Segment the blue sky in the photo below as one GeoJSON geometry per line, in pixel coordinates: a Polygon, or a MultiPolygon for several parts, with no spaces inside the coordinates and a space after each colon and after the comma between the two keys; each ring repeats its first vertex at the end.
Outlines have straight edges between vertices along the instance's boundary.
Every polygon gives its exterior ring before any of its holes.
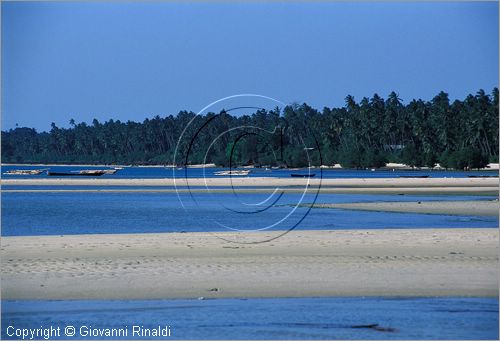
{"type": "Polygon", "coordinates": [[[70,118],[80,121],[116,119],[141,121],[148,116],[174,114],[183,109],[197,111],[218,98],[240,93],[258,93],[286,102],[306,102],[316,108],[342,106],[346,95],[351,93],[357,100],[377,93],[385,98],[394,89],[406,103],[415,98],[430,99],[442,89],[459,100],[483,87],[489,93],[498,83],[498,3],[391,3],[264,3],[134,3],[2,2],[2,130],[13,128],[17,124],[49,131],[51,122],[67,127],[70,118]]]}

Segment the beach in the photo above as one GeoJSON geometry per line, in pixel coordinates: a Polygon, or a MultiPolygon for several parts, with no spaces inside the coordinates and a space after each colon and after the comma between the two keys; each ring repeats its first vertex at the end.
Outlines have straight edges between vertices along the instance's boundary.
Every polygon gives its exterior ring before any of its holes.
{"type": "MultiPolygon", "coordinates": [[[[220,238],[245,241],[249,233],[184,233],[2,237],[2,299],[148,299],[173,298],[272,297],[361,296],[498,296],[498,229],[473,229],[340,230],[334,231],[293,231],[271,242],[258,244],[244,244],[224,241],[220,238]]],[[[270,237],[273,233],[259,232],[262,238],[270,237]]]]}

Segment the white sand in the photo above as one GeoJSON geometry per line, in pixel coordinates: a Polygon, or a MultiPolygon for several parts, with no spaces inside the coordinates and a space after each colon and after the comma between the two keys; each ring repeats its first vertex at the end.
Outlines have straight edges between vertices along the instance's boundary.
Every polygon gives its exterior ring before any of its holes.
{"type": "Polygon", "coordinates": [[[170,178],[156,179],[131,179],[109,178],[104,177],[100,178],[42,178],[20,179],[1,179],[1,185],[51,185],[100,186],[203,186],[254,186],[258,187],[295,186],[304,186],[309,185],[313,186],[336,187],[365,188],[403,188],[426,187],[499,187],[499,178],[358,178],[333,178],[324,179],[314,178],[309,179],[299,178],[242,177],[236,177],[230,178],[226,177],[214,178],[193,178],[189,179],[181,178],[174,179],[170,178]]]}
{"type": "MultiPolygon", "coordinates": [[[[483,195],[498,196],[498,188],[494,187],[430,187],[408,188],[343,188],[321,187],[318,193],[327,194],[381,194],[404,195],[424,195],[428,194],[453,195],[483,195]]],[[[13,193],[17,192],[24,193],[37,192],[72,193],[76,192],[87,193],[184,193],[233,193],[233,189],[227,188],[217,188],[201,189],[180,187],[176,189],[163,189],[159,188],[151,189],[144,188],[138,189],[131,187],[127,189],[108,188],[104,189],[26,189],[1,190],[4,193],[13,193]]],[[[239,194],[250,193],[270,193],[274,192],[274,188],[238,188],[234,190],[239,194]]],[[[303,193],[305,188],[296,188],[284,187],[279,189],[279,192],[292,193],[303,193]]],[[[310,187],[306,192],[310,194],[314,194],[318,192],[318,187],[310,187]]]]}
{"type": "Polygon", "coordinates": [[[29,237],[3,237],[1,241],[2,299],[126,299],[218,297],[278,297],[333,296],[498,296],[498,229],[420,229],[407,230],[294,231],[269,243],[248,245],[225,242],[217,237],[244,240],[267,237],[270,233],[248,234],[226,233],[215,234],[197,233],[55,236],[29,237]]]}
{"type": "MultiPolygon", "coordinates": [[[[226,178],[213,178],[173,179],[168,178],[162,179],[132,179],[106,178],[80,178],[76,179],[54,178],[10,179],[1,179],[1,185],[34,186],[38,185],[57,186],[126,186],[130,189],[108,189],[90,190],[104,192],[109,191],[120,192],[132,191],[175,192],[171,189],[155,189],[151,190],[139,189],[133,187],[166,186],[171,187],[175,186],[181,191],[187,191],[187,184],[191,187],[207,186],[211,192],[224,192],[228,189],[214,189],[213,187],[231,186],[240,187],[240,191],[272,192],[277,187],[286,192],[302,192],[309,184],[311,193],[315,193],[317,187],[321,185],[321,193],[360,193],[403,194],[443,194],[498,195],[499,187],[499,178],[409,178],[331,179],[275,178],[240,177],[226,178]],[[246,187],[255,187],[259,189],[243,189],[246,187]]],[[[206,189],[191,188],[190,191],[206,191],[206,189]]],[[[21,188],[14,191],[22,191],[21,188]]],[[[38,191],[32,189],[28,191],[38,191]]]]}

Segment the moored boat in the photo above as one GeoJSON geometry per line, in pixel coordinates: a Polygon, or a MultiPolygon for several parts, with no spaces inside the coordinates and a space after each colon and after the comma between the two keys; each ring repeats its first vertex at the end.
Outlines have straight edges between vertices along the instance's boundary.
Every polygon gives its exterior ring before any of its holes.
{"type": "Polygon", "coordinates": [[[496,178],[500,176],[497,175],[468,175],[469,178],[496,178]]]}
{"type": "Polygon", "coordinates": [[[111,174],[106,172],[109,170],[79,170],[81,171],[61,172],[57,172],[49,171],[47,172],[48,176],[101,176],[105,174],[111,174]]]}
{"type": "Polygon", "coordinates": [[[9,170],[4,173],[4,174],[11,175],[38,175],[47,170],[45,169],[37,170],[9,170]]]}
{"type": "Polygon", "coordinates": [[[250,170],[233,170],[229,171],[220,171],[214,172],[214,175],[221,176],[247,176],[250,172],[250,170]]]}
{"type": "Polygon", "coordinates": [[[94,175],[98,176],[106,174],[112,174],[117,171],[115,170],[83,170],[79,171],[74,171],[77,173],[81,175],[94,175]],[[113,173],[110,173],[111,172],[113,173]]]}
{"type": "Polygon", "coordinates": [[[313,177],[317,174],[313,173],[293,173],[289,175],[292,177],[299,177],[304,178],[313,177]]]}
{"type": "Polygon", "coordinates": [[[399,178],[428,178],[431,176],[427,175],[416,175],[410,176],[410,175],[408,176],[400,175],[399,178]]]}

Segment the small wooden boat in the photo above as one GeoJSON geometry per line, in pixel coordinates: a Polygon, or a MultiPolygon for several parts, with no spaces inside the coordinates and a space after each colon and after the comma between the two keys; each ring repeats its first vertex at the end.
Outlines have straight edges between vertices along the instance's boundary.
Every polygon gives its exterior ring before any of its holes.
{"type": "Polygon", "coordinates": [[[48,169],[43,169],[39,170],[9,170],[4,173],[4,174],[11,175],[38,175],[47,170],[48,169]]]}
{"type": "Polygon", "coordinates": [[[431,176],[427,175],[411,176],[408,176],[400,175],[399,178],[428,178],[431,176]]]}
{"type": "Polygon", "coordinates": [[[304,173],[291,173],[290,175],[291,177],[295,177],[308,178],[313,177],[317,174],[313,173],[309,173],[311,174],[307,173],[303,174],[304,173]]]}
{"type": "Polygon", "coordinates": [[[221,176],[247,176],[250,172],[250,170],[233,170],[229,171],[220,171],[214,172],[214,175],[221,176]]]}

